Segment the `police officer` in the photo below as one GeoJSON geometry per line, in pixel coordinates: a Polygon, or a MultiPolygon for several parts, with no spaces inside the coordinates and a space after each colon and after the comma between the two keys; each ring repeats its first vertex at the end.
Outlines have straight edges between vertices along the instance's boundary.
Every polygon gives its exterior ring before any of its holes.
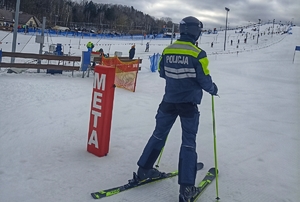
{"type": "Polygon", "coordinates": [[[179,173],[178,182],[180,186],[179,195],[179,202],[187,201],[197,193],[198,189],[195,185],[197,159],[196,146],[196,135],[198,131],[199,119],[200,115],[197,104],[200,104],[204,90],[212,95],[217,95],[218,89],[215,83],[213,83],[208,66],[209,62],[205,51],[199,48],[194,45],[200,35],[203,25],[197,18],[190,16],[183,19],[180,23],[180,38],[163,50],[159,65],[159,75],[166,80],[165,93],[157,111],[156,117],[156,126],[154,131],[143,151],[141,156],[137,163],[139,167],[137,173],[138,179],[143,180],[149,178],[158,178],[162,173],[153,167],[153,166],[165,144],[168,135],[177,117],[180,117],[182,132],[182,141],[180,149],[178,168],[179,173]]]}

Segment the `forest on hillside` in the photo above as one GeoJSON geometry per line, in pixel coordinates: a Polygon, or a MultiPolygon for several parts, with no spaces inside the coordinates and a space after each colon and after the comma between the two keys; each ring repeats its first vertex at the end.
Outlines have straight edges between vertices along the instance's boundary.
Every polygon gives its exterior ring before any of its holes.
{"type": "MultiPolygon", "coordinates": [[[[173,23],[171,18],[166,17],[158,19],[154,17],[137,10],[133,7],[123,5],[94,3],[93,1],[83,0],[79,2],[68,0],[20,0],[20,11],[36,16],[41,22],[44,16],[47,20],[47,26],[53,26],[55,25],[68,27],[72,30],[75,29],[85,31],[94,30],[104,32],[109,32],[111,31],[125,33],[138,34],[136,33],[153,34],[161,33],[165,30],[162,28],[172,28],[173,23]]],[[[17,0],[4,0],[0,1],[1,7],[8,10],[15,10],[17,0]]]]}

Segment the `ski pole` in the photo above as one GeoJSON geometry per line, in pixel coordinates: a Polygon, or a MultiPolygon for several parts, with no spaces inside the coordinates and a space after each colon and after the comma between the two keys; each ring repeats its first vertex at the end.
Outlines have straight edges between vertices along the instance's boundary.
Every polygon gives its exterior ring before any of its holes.
{"type": "Polygon", "coordinates": [[[219,200],[220,198],[219,199],[218,183],[218,171],[217,154],[216,137],[216,131],[215,120],[214,103],[214,97],[212,94],[212,112],[213,124],[213,128],[214,144],[214,159],[215,163],[216,175],[216,199],[219,200]]]}
{"type": "MultiPolygon", "coordinates": [[[[164,150],[164,146],[161,151],[156,165],[155,166],[157,169],[159,166],[159,164],[164,150]]],[[[167,142],[167,139],[166,140],[167,142]]]]}
{"type": "Polygon", "coordinates": [[[157,169],[159,166],[159,165],[162,155],[164,148],[164,146],[161,151],[156,165],[155,166],[157,169]]]}

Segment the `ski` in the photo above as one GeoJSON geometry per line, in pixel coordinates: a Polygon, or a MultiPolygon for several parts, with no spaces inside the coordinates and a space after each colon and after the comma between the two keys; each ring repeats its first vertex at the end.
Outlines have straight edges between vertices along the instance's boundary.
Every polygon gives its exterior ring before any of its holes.
{"type": "Polygon", "coordinates": [[[210,168],[209,170],[203,179],[198,185],[198,186],[200,189],[200,191],[192,198],[191,198],[189,202],[193,202],[197,201],[200,196],[211,182],[216,178],[216,172],[215,168],[210,168]]]}
{"type": "MultiPolygon", "coordinates": [[[[147,184],[154,182],[157,182],[162,180],[165,179],[174,177],[178,175],[178,170],[168,173],[164,173],[161,177],[154,179],[149,179],[142,181],[138,181],[137,179],[137,175],[134,171],[133,175],[133,179],[128,180],[128,183],[124,185],[115,187],[113,188],[103,190],[99,190],[101,191],[91,193],[91,196],[95,199],[99,199],[107,197],[118,194],[118,193],[134,188],[147,184]]],[[[204,164],[200,162],[198,162],[197,165],[197,171],[202,169],[204,166],[204,164]]]]}

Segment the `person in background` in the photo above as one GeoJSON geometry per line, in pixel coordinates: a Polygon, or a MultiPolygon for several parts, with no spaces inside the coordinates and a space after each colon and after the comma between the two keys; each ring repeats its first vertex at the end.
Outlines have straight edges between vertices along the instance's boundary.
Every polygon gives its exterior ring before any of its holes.
{"type": "Polygon", "coordinates": [[[92,52],[93,48],[94,48],[94,44],[90,41],[89,41],[86,46],[89,52],[92,52]]]}
{"type": "Polygon", "coordinates": [[[109,55],[104,53],[104,51],[101,47],[98,52],[97,50],[98,53],[99,51],[100,57],[102,56],[105,57],[109,57],[109,55]]]}
{"type": "Polygon", "coordinates": [[[129,59],[133,59],[135,54],[135,45],[132,45],[131,49],[129,51],[129,59]]]}
{"type": "Polygon", "coordinates": [[[197,168],[196,137],[198,130],[200,113],[197,105],[200,104],[203,94],[203,90],[213,95],[217,95],[218,90],[217,86],[212,80],[208,66],[209,62],[205,51],[199,48],[194,45],[200,36],[203,25],[197,18],[190,16],[182,19],[179,26],[180,32],[180,38],[164,49],[160,60],[158,69],[160,77],[164,78],[166,83],[164,96],[158,108],[156,116],[156,125],[152,135],[148,141],[137,163],[138,167],[137,174],[137,179],[141,181],[158,178],[165,174],[152,167],[163,149],[165,145],[167,137],[172,127],[178,116],[180,117],[182,132],[182,141],[180,149],[178,165],[178,184],[180,185],[179,194],[179,201],[184,202],[188,201],[199,192],[200,188],[195,187],[195,183],[197,168]]]}
{"type": "Polygon", "coordinates": [[[145,52],[149,52],[149,41],[148,43],[147,41],[146,46],[145,52]]]}

